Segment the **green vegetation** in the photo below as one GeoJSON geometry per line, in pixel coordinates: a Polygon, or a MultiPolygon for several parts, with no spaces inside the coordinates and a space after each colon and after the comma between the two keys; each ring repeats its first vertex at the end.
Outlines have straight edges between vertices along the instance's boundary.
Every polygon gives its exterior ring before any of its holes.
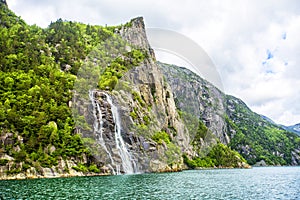
{"type": "Polygon", "coordinates": [[[176,145],[172,142],[171,142],[167,144],[167,151],[166,149],[165,153],[167,160],[167,164],[170,165],[171,165],[177,162],[178,163],[180,163],[180,159],[182,155],[182,153],[179,146],[176,145]]]}
{"type": "Polygon", "coordinates": [[[159,144],[162,144],[164,141],[167,145],[168,144],[171,142],[170,136],[164,131],[160,131],[155,133],[154,134],[152,137],[153,140],[159,144]]]}
{"type": "Polygon", "coordinates": [[[199,142],[201,138],[204,139],[208,131],[207,127],[206,127],[202,121],[192,114],[188,112],[177,109],[177,111],[180,117],[183,121],[189,132],[190,136],[193,141],[192,144],[197,143],[199,142]]]}
{"type": "Polygon", "coordinates": [[[182,153],[179,146],[175,144],[174,145],[174,141],[172,141],[170,136],[166,131],[162,130],[154,133],[151,138],[159,145],[163,145],[164,147],[165,152],[164,152],[166,159],[163,157],[159,159],[161,159],[167,162],[168,165],[171,165],[175,163],[179,163],[182,155],[182,153]]]}
{"type": "Polygon", "coordinates": [[[0,159],[0,166],[5,166],[8,162],[8,160],[6,159],[0,159]]]}
{"type": "Polygon", "coordinates": [[[131,111],[133,112],[130,112],[130,116],[131,116],[133,120],[136,120],[138,117],[135,111],[131,111]]]}
{"type": "MultiPolygon", "coordinates": [[[[130,69],[135,66],[138,66],[145,58],[145,54],[143,54],[141,50],[133,49],[133,50],[127,53],[123,54],[123,58],[119,57],[118,57],[111,62],[108,66],[106,66],[103,72],[100,77],[99,82],[99,88],[103,90],[113,90],[118,83],[118,79],[120,79],[123,75],[125,73],[130,69]]],[[[121,40],[119,43],[122,44],[121,40]]],[[[116,41],[118,41],[117,38],[116,41]]]]}
{"type": "Polygon", "coordinates": [[[239,163],[243,162],[246,163],[246,160],[237,152],[233,150],[225,145],[221,143],[219,143],[213,147],[207,155],[207,156],[200,158],[202,157],[198,157],[191,159],[190,159],[185,155],[183,155],[184,161],[188,166],[189,167],[193,169],[197,167],[240,167],[239,163]]]}
{"type": "Polygon", "coordinates": [[[100,171],[96,165],[94,164],[93,164],[89,166],[88,169],[90,172],[99,173],[100,171]]]}
{"type": "Polygon", "coordinates": [[[150,123],[150,119],[148,115],[144,115],[143,118],[143,122],[144,120],[145,125],[149,125],[150,123]]]}
{"type": "Polygon", "coordinates": [[[79,163],[77,166],[73,166],[72,168],[77,171],[82,172],[88,172],[88,168],[83,164],[79,163]]]}
{"type": "Polygon", "coordinates": [[[195,137],[194,136],[194,141],[200,141],[198,140],[203,139],[207,136],[208,130],[208,129],[204,124],[203,122],[199,120],[198,123],[198,125],[195,137]]]}
{"type": "Polygon", "coordinates": [[[131,116],[132,120],[136,123],[134,129],[136,129],[137,133],[145,136],[148,135],[152,135],[150,134],[152,133],[148,134],[151,128],[148,126],[154,121],[151,121],[150,116],[151,106],[146,107],[146,103],[143,96],[141,96],[139,92],[136,91],[131,89],[131,94],[132,98],[135,102],[135,104],[132,108],[132,110],[129,115],[131,116]]]}
{"type": "Polygon", "coordinates": [[[177,109],[177,111],[180,117],[183,121],[187,128],[190,134],[190,137],[193,138],[194,138],[198,128],[198,126],[201,122],[200,121],[197,117],[193,115],[188,112],[183,111],[179,109],[177,109]]]}
{"type": "Polygon", "coordinates": [[[202,121],[192,114],[190,113],[179,110],[176,110],[188,129],[191,138],[191,142],[193,149],[198,155],[190,159],[184,154],[183,157],[184,161],[188,167],[193,169],[199,167],[207,168],[214,167],[240,167],[240,163],[244,162],[247,163],[245,159],[236,151],[233,150],[229,147],[219,142],[215,145],[216,138],[208,129],[202,121]],[[211,146],[213,147],[204,147],[202,146],[205,141],[205,145],[211,146]]]}
{"type": "Polygon", "coordinates": [[[230,113],[230,117],[226,116],[225,119],[228,125],[228,128],[234,130],[235,134],[230,136],[232,137],[230,144],[230,147],[238,151],[243,157],[247,159],[248,163],[252,165],[259,161],[264,160],[267,164],[272,165],[289,165],[292,159],[291,155],[291,151],[296,147],[300,147],[299,139],[297,143],[297,135],[286,131],[274,125],[267,121],[262,119],[261,116],[254,113],[243,103],[239,100],[231,96],[227,96],[229,106],[233,107],[234,111],[230,113]]]}
{"type": "Polygon", "coordinates": [[[134,91],[132,91],[133,100],[137,101],[143,108],[145,104],[142,98],[139,94],[138,92],[134,91]]]}
{"type": "Polygon", "coordinates": [[[196,151],[198,155],[201,155],[207,152],[203,152],[204,148],[203,150],[202,146],[201,146],[204,140],[208,143],[212,143],[212,141],[215,137],[208,129],[202,121],[195,116],[189,113],[180,110],[176,110],[183,121],[189,132],[189,133],[191,140],[191,144],[193,147],[194,151],[196,151]]]}

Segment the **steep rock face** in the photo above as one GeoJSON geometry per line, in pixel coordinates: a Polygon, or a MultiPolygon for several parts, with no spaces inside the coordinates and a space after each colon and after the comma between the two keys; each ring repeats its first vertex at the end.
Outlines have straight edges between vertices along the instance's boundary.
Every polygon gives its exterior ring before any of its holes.
{"type": "Polygon", "coordinates": [[[176,66],[160,63],[159,65],[172,89],[176,103],[178,108],[183,111],[191,114],[202,121],[209,129],[222,143],[227,144],[231,141],[227,133],[226,123],[225,121],[224,114],[226,110],[226,102],[224,94],[214,86],[192,72],[184,68],[180,68],[176,66]]]}
{"type": "Polygon", "coordinates": [[[131,141],[131,151],[135,154],[142,166],[142,171],[156,171],[173,170],[171,165],[179,165],[175,168],[181,169],[182,162],[181,153],[189,151],[189,138],[186,129],[177,112],[172,92],[169,84],[165,81],[162,73],[156,64],[154,52],[150,46],[147,39],[143,19],[137,18],[131,21],[131,27],[123,27],[119,33],[124,40],[136,47],[146,50],[147,57],[141,65],[132,69],[121,78],[119,86],[116,87],[114,93],[117,97],[121,112],[123,113],[123,126],[126,132],[131,134],[125,135],[125,140],[131,141]],[[156,132],[165,131],[171,139],[172,145],[164,143],[161,145],[151,139],[156,132]],[[125,89],[121,87],[123,81],[129,84],[129,89],[125,89]]]}

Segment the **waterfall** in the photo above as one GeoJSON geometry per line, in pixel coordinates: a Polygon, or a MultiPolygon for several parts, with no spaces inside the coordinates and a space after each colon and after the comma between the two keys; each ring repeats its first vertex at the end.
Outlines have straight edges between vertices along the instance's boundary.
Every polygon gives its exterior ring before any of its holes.
{"type": "Polygon", "coordinates": [[[121,121],[119,115],[118,109],[117,108],[113,103],[111,97],[107,94],[105,93],[108,103],[110,104],[114,122],[115,122],[114,133],[115,131],[115,140],[117,148],[118,148],[119,154],[122,160],[122,164],[124,172],[130,174],[131,174],[135,173],[134,166],[135,168],[135,163],[127,149],[124,143],[124,141],[121,135],[121,121]]]}
{"type": "Polygon", "coordinates": [[[125,174],[132,174],[137,172],[136,163],[127,149],[123,139],[121,135],[121,122],[117,106],[114,105],[111,97],[105,92],[101,92],[105,97],[108,104],[109,104],[111,113],[113,118],[114,126],[114,135],[115,143],[117,151],[117,155],[121,158],[121,166],[117,163],[112,155],[114,153],[105,141],[103,134],[103,124],[108,120],[102,120],[108,117],[106,113],[106,116],[101,109],[100,101],[95,97],[95,91],[90,89],[89,93],[89,97],[92,103],[93,109],[93,114],[94,120],[93,125],[94,133],[97,137],[97,140],[102,147],[105,151],[110,159],[111,165],[107,165],[112,169],[113,174],[121,174],[121,167],[125,174]]]}
{"type": "MultiPolygon", "coordinates": [[[[108,150],[105,143],[103,136],[103,119],[102,112],[100,108],[99,103],[95,100],[94,95],[94,91],[90,90],[89,93],[89,97],[92,103],[93,110],[92,108],[94,120],[93,125],[94,134],[98,137],[96,138],[98,142],[105,151],[109,157],[112,165],[116,165],[115,164],[111,154],[108,150]]],[[[116,174],[116,172],[112,166],[110,164],[109,167],[112,170],[113,174],[116,174]]]]}

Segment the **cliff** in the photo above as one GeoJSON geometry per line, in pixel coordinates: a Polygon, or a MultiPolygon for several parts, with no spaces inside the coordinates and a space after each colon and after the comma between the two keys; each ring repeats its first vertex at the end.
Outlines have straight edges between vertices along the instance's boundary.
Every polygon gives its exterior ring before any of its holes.
{"type": "MultiPolygon", "coordinates": [[[[126,25],[115,29],[114,32],[121,37],[117,39],[125,41],[127,49],[141,49],[145,55],[143,61],[136,66],[130,67],[121,77],[111,91],[105,91],[106,94],[112,97],[114,103],[117,107],[121,119],[120,128],[121,134],[124,141],[125,148],[128,149],[132,163],[135,167],[134,172],[141,172],[176,171],[183,169],[182,152],[188,152],[190,148],[189,143],[189,138],[185,127],[177,112],[172,92],[170,86],[165,81],[162,73],[155,62],[155,56],[147,40],[143,20],[142,18],[137,18],[132,20],[126,25]],[[162,135],[166,136],[167,140],[158,137],[162,135]]],[[[114,131],[110,130],[103,130],[104,139],[103,148],[112,157],[108,159],[106,154],[98,155],[98,161],[108,160],[102,164],[104,168],[111,168],[113,173],[115,173],[117,166],[123,166],[124,162],[120,159],[121,153],[116,146],[114,131]]],[[[84,137],[93,137],[95,130],[93,120],[87,120],[91,131],[78,129],[84,137]]],[[[114,128],[115,120],[105,120],[103,125],[114,128]]],[[[111,109],[102,110],[102,116],[108,116],[111,109]]],[[[82,110],[89,110],[90,103],[85,101],[86,108],[78,107],[82,110]]],[[[88,119],[91,112],[86,111],[81,113],[88,119]]],[[[126,173],[126,170],[121,169],[121,173],[126,173]]],[[[104,74],[100,74],[100,79],[105,76],[104,74]]],[[[97,59],[92,56],[91,60],[97,59]]],[[[118,41],[119,45],[123,42],[118,41]]],[[[102,101],[101,105],[106,103],[102,101]]]]}
{"type": "Polygon", "coordinates": [[[29,26],[1,3],[1,31],[0,46],[3,50],[0,54],[0,91],[2,95],[0,99],[0,175],[1,179],[95,175],[125,174],[135,173],[177,171],[188,168],[207,167],[248,167],[247,160],[251,165],[263,160],[270,165],[299,165],[299,137],[282,129],[256,115],[240,100],[225,94],[200,77],[186,69],[157,62],[153,50],[147,40],[143,18],[136,18],[123,25],[111,27],[92,26],[74,22],[68,22],[60,19],[50,24],[48,28],[42,29],[36,26],[29,26]]]}
{"type": "Polygon", "coordinates": [[[191,114],[202,121],[209,129],[216,138],[220,141],[225,144],[229,144],[230,140],[226,126],[224,115],[226,111],[226,98],[224,93],[223,93],[213,85],[189,70],[185,68],[167,64],[159,63],[159,65],[172,89],[174,95],[177,108],[184,112],[191,114]]]}

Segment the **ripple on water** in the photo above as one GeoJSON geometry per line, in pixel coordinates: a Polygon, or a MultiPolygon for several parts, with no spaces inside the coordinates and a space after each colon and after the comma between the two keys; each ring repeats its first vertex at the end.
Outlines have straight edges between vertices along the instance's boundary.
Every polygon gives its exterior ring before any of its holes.
{"type": "Polygon", "coordinates": [[[22,180],[16,180],[0,181],[0,197],[7,199],[111,199],[115,200],[120,199],[237,199],[300,199],[299,195],[300,181],[300,167],[271,167],[267,168],[237,169],[185,171],[178,173],[145,174],[118,176],[94,177],[81,177],[48,179],[22,180]]]}

